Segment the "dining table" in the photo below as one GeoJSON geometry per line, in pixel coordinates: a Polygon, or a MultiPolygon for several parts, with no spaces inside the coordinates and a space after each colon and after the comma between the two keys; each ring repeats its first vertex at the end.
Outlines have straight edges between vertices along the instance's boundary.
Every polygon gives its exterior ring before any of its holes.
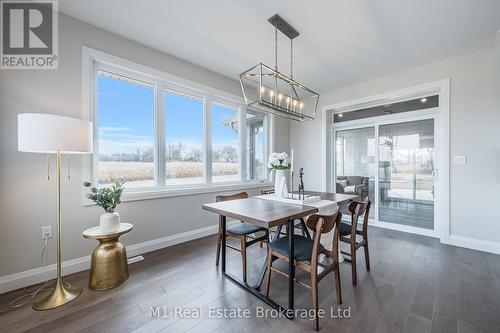
{"type": "MultiPolygon", "coordinates": [[[[203,209],[213,213],[218,214],[221,228],[221,267],[222,275],[227,278],[240,287],[256,296],[260,300],[277,310],[289,319],[293,319],[294,311],[294,290],[295,270],[294,261],[289,259],[288,266],[288,305],[286,308],[275,302],[260,292],[266,272],[267,266],[265,261],[262,267],[257,283],[251,285],[242,281],[226,271],[226,235],[227,217],[256,225],[268,229],[277,228],[276,232],[273,237],[275,241],[280,236],[282,228],[286,225],[287,235],[294,234],[294,222],[297,220],[304,220],[305,217],[320,212],[319,208],[314,206],[313,202],[305,204],[300,204],[280,202],[272,200],[267,200],[259,196],[248,198],[229,201],[207,203],[202,205],[203,209]]],[[[357,196],[345,194],[323,192],[305,191],[305,195],[315,195],[320,197],[323,202],[325,200],[334,202],[338,206],[357,198],[357,196]]],[[[288,237],[288,248],[291,259],[294,257],[294,237],[288,237]]]]}

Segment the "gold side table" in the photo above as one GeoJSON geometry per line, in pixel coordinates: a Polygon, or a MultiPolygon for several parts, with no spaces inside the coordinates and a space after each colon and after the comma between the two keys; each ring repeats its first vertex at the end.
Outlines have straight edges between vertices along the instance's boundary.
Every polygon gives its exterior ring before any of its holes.
{"type": "Polygon", "coordinates": [[[99,245],[94,250],[91,257],[91,267],[88,286],[90,290],[97,291],[102,291],[114,288],[118,286],[127,280],[129,275],[128,268],[126,250],[124,246],[119,240],[120,236],[129,232],[133,229],[133,225],[129,223],[121,223],[119,229],[113,232],[103,232],[98,226],[87,229],[83,233],[83,237],[89,239],[94,239],[99,241],[99,245]]]}

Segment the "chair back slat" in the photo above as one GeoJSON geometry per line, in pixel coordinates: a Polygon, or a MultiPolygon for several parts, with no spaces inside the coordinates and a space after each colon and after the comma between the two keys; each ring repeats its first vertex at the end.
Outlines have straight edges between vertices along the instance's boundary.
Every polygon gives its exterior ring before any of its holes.
{"type": "Polygon", "coordinates": [[[216,202],[231,201],[231,200],[244,199],[249,197],[247,192],[240,192],[242,193],[238,193],[230,195],[220,195],[216,196],[216,202]]]}
{"type": "Polygon", "coordinates": [[[332,215],[325,215],[315,214],[308,217],[306,223],[307,227],[313,231],[313,241],[314,241],[312,257],[312,262],[313,266],[316,263],[318,254],[321,237],[322,234],[328,233],[334,229],[333,235],[332,248],[334,253],[337,254],[338,248],[339,228],[342,215],[338,206],[336,210],[332,215]]]}
{"type": "Polygon", "coordinates": [[[321,228],[320,230],[322,234],[330,232],[334,227],[335,225],[336,214],[341,214],[339,208],[337,208],[337,210],[331,215],[325,215],[315,214],[308,217],[306,223],[307,227],[313,231],[313,232],[317,232],[317,227],[319,221],[321,224],[321,228]]]}
{"type": "Polygon", "coordinates": [[[349,203],[348,208],[351,214],[352,218],[352,229],[355,234],[357,227],[358,221],[360,216],[364,216],[363,225],[363,233],[366,234],[368,226],[369,213],[371,206],[371,202],[367,197],[367,201],[360,201],[354,200],[349,203]]]}

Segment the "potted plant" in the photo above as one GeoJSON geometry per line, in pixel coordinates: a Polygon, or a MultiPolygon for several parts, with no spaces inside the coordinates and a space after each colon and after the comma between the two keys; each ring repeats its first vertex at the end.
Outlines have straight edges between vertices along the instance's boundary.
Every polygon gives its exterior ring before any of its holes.
{"type": "Polygon", "coordinates": [[[104,209],[106,211],[100,217],[99,228],[105,232],[112,232],[118,230],[120,226],[120,215],[115,210],[117,205],[121,203],[121,197],[124,190],[123,182],[119,180],[113,181],[111,186],[105,187],[98,187],[88,182],[84,182],[84,186],[89,188],[88,198],[96,204],[104,209]]]}
{"type": "Polygon", "coordinates": [[[286,177],[288,171],[291,167],[291,161],[287,153],[284,152],[280,153],[272,153],[269,158],[268,167],[269,172],[275,171],[275,195],[280,196],[287,194],[286,177]]]}

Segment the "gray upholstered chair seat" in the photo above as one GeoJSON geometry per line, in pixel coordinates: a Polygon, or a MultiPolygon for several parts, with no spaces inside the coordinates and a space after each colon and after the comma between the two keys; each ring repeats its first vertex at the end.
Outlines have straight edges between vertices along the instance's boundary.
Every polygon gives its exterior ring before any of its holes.
{"type": "MultiPolygon", "coordinates": [[[[294,235],[294,254],[295,259],[300,260],[310,260],[312,255],[313,245],[313,240],[307,237],[299,235],[294,235]]],[[[284,256],[289,257],[288,244],[288,236],[277,239],[269,243],[269,247],[274,251],[284,256]]],[[[319,248],[320,252],[323,252],[324,248],[320,243],[319,248]]]]}
{"type": "Polygon", "coordinates": [[[244,222],[242,223],[238,223],[227,227],[225,231],[235,234],[242,235],[246,235],[254,233],[260,231],[265,231],[265,229],[253,224],[244,222]]]}

